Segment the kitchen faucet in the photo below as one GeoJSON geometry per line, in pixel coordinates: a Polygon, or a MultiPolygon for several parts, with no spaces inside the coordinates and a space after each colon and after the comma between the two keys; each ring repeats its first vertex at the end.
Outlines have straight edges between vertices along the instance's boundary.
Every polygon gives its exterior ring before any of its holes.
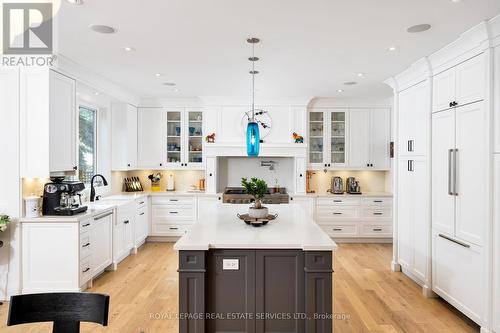
{"type": "Polygon", "coordinates": [[[91,183],[90,181],[91,186],[90,201],[93,202],[95,201],[95,193],[94,180],[96,177],[100,177],[102,179],[104,187],[105,186],[109,185],[108,184],[106,179],[103,175],[99,174],[95,174],[91,179],[91,183]]]}

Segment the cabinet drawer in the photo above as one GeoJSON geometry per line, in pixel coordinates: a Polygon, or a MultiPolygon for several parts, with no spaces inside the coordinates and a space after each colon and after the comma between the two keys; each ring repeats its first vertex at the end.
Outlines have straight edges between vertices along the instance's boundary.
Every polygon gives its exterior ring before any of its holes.
{"type": "Polygon", "coordinates": [[[93,221],[91,219],[87,219],[87,220],[80,221],[79,225],[80,231],[80,233],[84,233],[90,231],[92,228],[93,221]]]}
{"type": "Polygon", "coordinates": [[[91,263],[91,259],[89,256],[88,258],[82,259],[80,262],[80,285],[84,284],[85,283],[91,279],[92,275],[91,263]]]}
{"type": "Polygon", "coordinates": [[[158,224],[154,223],[152,227],[152,232],[154,236],[181,236],[185,234],[189,229],[191,225],[181,224],[158,224]]]}
{"type": "Polygon", "coordinates": [[[354,218],[358,218],[358,209],[355,207],[330,206],[329,206],[318,206],[316,214],[318,220],[327,219],[335,219],[354,218]]]}
{"type": "Polygon", "coordinates": [[[177,221],[181,220],[182,221],[195,220],[195,214],[194,207],[185,206],[155,205],[152,210],[152,219],[155,223],[162,222],[177,221]]]}
{"type": "Polygon", "coordinates": [[[346,205],[355,206],[360,204],[360,198],[345,197],[341,196],[335,197],[337,196],[331,195],[333,196],[328,198],[326,197],[321,197],[317,199],[317,205],[320,206],[332,206],[330,205],[339,206],[346,205]]]}
{"type": "Polygon", "coordinates": [[[362,225],[361,228],[361,236],[368,237],[392,237],[392,226],[390,225],[362,225]]]}
{"type": "Polygon", "coordinates": [[[373,197],[369,197],[371,198],[363,198],[362,201],[363,206],[367,206],[386,207],[390,207],[392,204],[392,198],[384,197],[377,198],[373,197]]]}
{"type": "Polygon", "coordinates": [[[185,196],[154,196],[152,199],[152,204],[155,205],[193,205],[194,207],[195,201],[195,197],[185,196]]]}
{"type": "Polygon", "coordinates": [[[362,212],[362,216],[368,218],[379,218],[390,219],[392,216],[392,210],[390,209],[386,209],[368,208],[364,208],[362,212]]]}
{"type": "Polygon", "coordinates": [[[91,253],[91,234],[90,232],[86,232],[80,235],[80,259],[83,259],[89,257],[91,253]]]}
{"type": "Polygon", "coordinates": [[[329,236],[336,237],[356,237],[358,233],[358,226],[356,225],[322,225],[320,226],[329,236]]]}

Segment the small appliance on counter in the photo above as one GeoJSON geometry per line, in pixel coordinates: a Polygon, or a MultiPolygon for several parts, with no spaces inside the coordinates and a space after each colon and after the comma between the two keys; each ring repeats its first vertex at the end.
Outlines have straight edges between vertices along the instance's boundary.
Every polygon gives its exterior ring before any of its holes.
{"type": "Polygon", "coordinates": [[[346,183],[346,192],[349,194],[362,194],[361,189],[359,183],[359,181],[356,181],[355,177],[348,177],[346,183]]]}
{"type": "Polygon", "coordinates": [[[65,181],[63,177],[51,177],[52,182],[44,185],[44,190],[42,204],[42,215],[63,216],[70,216],[85,212],[88,208],[87,206],[83,206],[81,200],[81,193],[85,188],[84,182],[74,181],[65,181]]]}
{"type": "Polygon", "coordinates": [[[344,194],[344,192],[343,179],[340,177],[332,177],[331,182],[331,187],[328,191],[333,194],[344,194]]]}
{"type": "Polygon", "coordinates": [[[25,217],[30,218],[39,217],[40,213],[39,203],[40,197],[33,194],[29,196],[24,198],[25,204],[25,217]]]}

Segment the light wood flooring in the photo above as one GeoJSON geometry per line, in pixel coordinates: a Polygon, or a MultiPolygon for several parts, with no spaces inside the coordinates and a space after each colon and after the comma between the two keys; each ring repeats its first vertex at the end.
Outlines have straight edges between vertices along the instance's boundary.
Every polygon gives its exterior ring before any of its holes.
{"type": "MultiPolygon", "coordinates": [[[[334,321],[335,332],[474,332],[478,332],[480,328],[440,299],[427,299],[422,296],[420,287],[402,274],[391,272],[389,268],[392,255],[392,244],[341,244],[335,256],[334,291],[334,310],[341,318],[334,321]]],[[[155,332],[178,333],[178,321],[174,318],[169,318],[169,314],[176,313],[178,308],[177,281],[177,255],[170,243],[148,243],[139,250],[138,255],[132,255],[120,264],[117,271],[105,273],[95,281],[91,291],[105,293],[111,296],[109,326],[105,328],[89,323],[82,324],[82,332],[151,333],[155,332]]],[[[44,324],[24,325],[9,327],[5,326],[8,307],[7,303],[0,306],[0,333],[38,333],[51,332],[51,325],[44,324]]]]}

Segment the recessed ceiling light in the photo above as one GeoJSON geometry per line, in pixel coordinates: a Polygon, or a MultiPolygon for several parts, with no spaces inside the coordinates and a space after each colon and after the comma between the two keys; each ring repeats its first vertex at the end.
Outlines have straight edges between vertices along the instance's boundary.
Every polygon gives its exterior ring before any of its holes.
{"type": "Polygon", "coordinates": [[[179,89],[178,88],[174,88],[173,91],[175,92],[179,92],[179,89]]]}
{"type": "Polygon", "coordinates": [[[356,75],[359,77],[364,77],[365,73],[364,73],[361,72],[356,75]]]}
{"type": "Polygon", "coordinates": [[[135,50],[135,48],[131,47],[124,47],[123,49],[128,52],[136,51],[135,50]]]}
{"type": "Polygon", "coordinates": [[[164,82],[163,85],[172,87],[177,85],[175,84],[177,83],[172,82],[164,82]]]}
{"type": "Polygon", "coordinates": [[[392,46],[388,48],[388,51],[392,51],[391,52],[396,50],[397,48],[394,46],[392,46]]]}
{"type": "Polygon", "coordinates": [[[407,27],[407,32],[410,33],[417,33],[426,31],[430,29],[431,27],[431,25],[429,24],[420,24],[412,26],[408,28],[407,27]]]}
{"type": "Polygon", "coordinates": [[[69,3],[75,5],[81,5],[85,2],[82,0],[65,0],[69,3]]]}
{"type": "Polygon", "coordinates": [[[354,85],[355,85],[358,83],[354,81],[349,81],[347,82],[342,83],[347,86],[354,85]]]}
{"type": "Polygon", "coordinates": [[[450,0],[450,2],[455,3],[457,3],[461,1],[462,0],[450,0]]]}
{"type": "Polygon", "coordinates": [[[99,92],[95,91],[93,94],[97,96],[98,94],[99,96],[99,92]]]}
{"type": "Polygon", "coordinates": [[[107,34],[111,34],[116,32],[116,29],[110,26],[105,25],[93,24],[88,26],[90,27],[89,28],[94,31],[100,33],[107,34]]]}
{"type": "Polygon", "coordinates": [[[157,77],[161,77],[163,75],[160,73],[155,73],[156,78],[157,77]]]}
{"type": "Polygon", "coordinates": [[[342,89],[338,89],[337,92],[340,93],[344,92],[344,90],[342,89]]]}

